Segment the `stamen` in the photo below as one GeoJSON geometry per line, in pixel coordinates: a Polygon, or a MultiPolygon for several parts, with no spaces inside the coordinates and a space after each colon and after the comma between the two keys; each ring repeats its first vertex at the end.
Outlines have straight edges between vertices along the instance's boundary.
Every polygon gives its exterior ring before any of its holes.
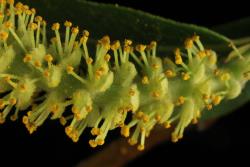
{"type": "Polygon", "coordinates": [[[58,23],[54,23],[52,26],[52,30],[54,30],[56,36],[57,42],[56,42],[58,51],[59,53],[59,55],[62,59],[63,53],[63,51],[61,41],[60,35],[58,30],[60,29],[60,24],[58,23]]]}

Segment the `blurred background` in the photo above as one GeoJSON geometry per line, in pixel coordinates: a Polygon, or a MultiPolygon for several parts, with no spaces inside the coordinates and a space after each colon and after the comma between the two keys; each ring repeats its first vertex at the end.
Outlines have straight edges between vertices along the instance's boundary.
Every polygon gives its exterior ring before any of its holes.
{"type": "MultiPolygon", "coordinates": [[[[214,164],[219,162],[226,163],[237,161],[238,165],[248,161],[245,158],[249,149],[249,119],[248,115],[250,104],[246,104],[240,108],[235,112],[220,119],[209,128],[203,131],[199,131],[193,130],[185,134],[184,139],[175,144],[167,141],[129,163],[125,166],[147,165],[153,162],[158,166],[162,163],[164,166],[177,165],[183,161],[186,165],[202,165],[197,161],[202,159],[204,164],[214,164]]],[[[19,166],[76,166],[82,159],[90,157],[104,148],[91,149],[88,144],[89,133],[85,132],[78,143],[73,143],[64,133],[64,129],[58,122],[48,121],[30,136],[20,120],[16,122],[5,121],[7,122],[0,126],[0,162],[0,166],[12,166],[18,162],[19,166]],[[9,163],[7,165],[2,164],[9,163]]],[[[151,0],[137,1],[139,0],[103,0],[98,2],[113,3],[117,3],[121,5],[141,10],[178,21],[211,27],[245,17],[249,16],[249,11],[246,4],[239,1],[235,2],[203,1],[187,1],[183,2],[180,0],[171,1],[167,0],[163,1],[151,0]]],[[[119,136],[119,130],[108,136],[108,143],[119,136]]]]}

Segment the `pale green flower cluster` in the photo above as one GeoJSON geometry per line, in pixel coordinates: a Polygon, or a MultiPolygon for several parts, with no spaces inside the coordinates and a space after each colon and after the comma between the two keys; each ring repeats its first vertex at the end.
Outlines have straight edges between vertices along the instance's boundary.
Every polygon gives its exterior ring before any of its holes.
{"type": "Polygon", "coordinates": [[[173,124],[176,125],[171,138],[175,142],[183,137],[184,129],[191,123],[197,123],[203,112],[207,112],[220,103],[224,99],[232,99],[237,97],[241,92],[249,78],[248,74],[250,70],[249,63],[250,59],[249,55],[245,54],[246,49],[241,49],[241,54],[235,51],[231,53],[224,64],[218,65],[216,52],[206,49],[200,41],[199,36],[195,35],[185,41],[184,49],[176,49],[173,58],[169,57],[162,58],[157,56],[157,45],[154,41],[147,45],[140,44],[133,47],[131,40],[125,40],[121,47],[120,41],[110,42],[110,38],[106,35],[97,42],[95,55],[91,55],[88,50],[87,44],[89,32],[85,30],[80,34],[78,27],[72,27],[72,23],[68,21],[64,22],[65,30],[64,34],[61,30],[60,23],[51,25],[55,35],[48,43],[46,32],[48,26],[41,16],[35,16],[36,11],[21,3],[14,4],[14,0],[0,0],[0,90],[1,94],[0,105],[0,122],[4,123],[8,115],[13,122],[20,115],[24,115],[21,119],[31,134],[48,119],[59,119],[61,124],[65,126],[65,133],[76,143],[85,129],[90,127],[93,138],[89,142],[91,147],[103,145],[109,131],[121,127],[121,134],[128,138],[131,145],[138,144],[138,150],[144,150],[145,137],[149,136],[152,129],[158,124],[168,128],[173,124]],[[71,111],[65,109],[71,107],[71,111]]]}

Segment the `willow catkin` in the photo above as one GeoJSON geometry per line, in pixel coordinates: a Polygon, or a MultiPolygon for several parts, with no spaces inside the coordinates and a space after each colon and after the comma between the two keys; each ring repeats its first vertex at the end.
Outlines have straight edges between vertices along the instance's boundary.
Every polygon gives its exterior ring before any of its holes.
{"type": "Polygon", "coordinates": [[[236,98],[241,92],[249,78],[249,54],[244,50],[234,48],[226,59],[226,63],[218,65],[217,60],[217,55],[214,51],[205,48],[197,35],[185,40],[183,49],[175,49],[173,57],[160,58],[157,54],[157,43],[153,41],[147,45],[139,44],[134,47],[131,40],[126,39],[122,45],[117,41],[111,42],[109,36],[102,37],[97,43],[95,55],[91,55],[88,50],[87,43],[89,36],[89,32],[85,30],[81,34],[78,27],[73,27],[71,22],[67,21],[64,24],[66,32],[62,32],[60,23],[54,23],[51,28],[55,35],[49,42],[47,38],[47,25],[41,16],[36,16],[36,11],[21,3],[14,4],[14,0],[0,0],[0,89],[1,93],[0,106],[0,122],[4,123],[7,117],[14,121],[19,115],[23,115],[22,120],[29,132],[32,133],[48,119],[58,119],[65,128],[65,133],[76,143],[85,129],[90,126],[93,137],[89,142],[91,147],[103,145],[109,131],[116,128],[121,128],[121,134],[128,138],[131,145],[138,144],[138,150],[144,150],[145,139],[156,124],[169,128],[173,122],[177,125],[172,133],[172,141],[176,142],[183,137],[184,129],[191,123],[197,123],[203,112],[207,112],[224,100],[236,98]],[[71,107],[71,112],[65,110],[66,107],[71,107]],[[85,63],[80,66],[81,59],[85,63]],[[132,118],[127,117],[132,114],[132,118]]]}

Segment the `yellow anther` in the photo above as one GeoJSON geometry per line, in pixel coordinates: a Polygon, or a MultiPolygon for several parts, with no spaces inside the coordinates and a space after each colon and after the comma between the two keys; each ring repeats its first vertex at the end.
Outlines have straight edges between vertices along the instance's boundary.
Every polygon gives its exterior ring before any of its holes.
{"type": "Polygon", "coordinates": [[[5,118],[4,118],[2,113],[0,113],[0,124],[3,124],[5,122],[5,118]]]}
{"type": "Polygon", "coordinates": [[[28,123],[29,125],[29,120],[28,116],[23,116],[22,120],[23,124],[27,125],[28,123]]]}
{"type": "Polygon", "coordinates": [[[20,91],[22,91],[23,92],[27,90],[27,85],[23,84],[21,84],[19,85],[20,91]]]}
{"type": "Polygon", "coordinates": [[[25,14],[31,16],[29,15],[33,15],[32,14],[31,10],[27,10],[26,9],[25,14]]]}
{"type": "Polygon", "coordinates": [[[86,108],[87,113],[88,112],[92,112],[93,111],[93,107],[91,105],[87,105],[86,108]]]}
{"type": "Polygon", "coordinates": [[[168,121],[164,123],[164,127],[167,129],[171,127],[171,125],[169,121],[168,121]]]}
{"type": "Polygon", "coordinates": [[[99,139],[96,141],[97,145],[102,145],[106,142],[102,139],[99,139]]]}
{"type": "Polygon", "coordinates": [[[244,78],[247,80],[249,80],[250,78],[250,71],[247,71],[243,73],[244,78]]]}
{"type": "Polygon", "coordinates": [[[107,34],[106,36],[102,37],[103,38],[98,41],[105,49],[109,50],[110,48],[110,38],[107,34]]]}
{"type": "Polygon", "coordinates": [[[89,31],[85,30],[83,30],[83,36],[89,37],[90,33],[89,35],[89,31]]]}
{"type": "Polygon", "coordinates": [[[70,137],[73,130],[74,129],[70,126],[67,126],[65,129],[65,133],[70,137]]]}
{"type": "Polygon", "coordinates": [[[142,84],[149,84],[149,80],[147,76],[144,76],[142,79],[142,84]]]}
{"type": "Polygon", "coordinates": [[[40,16],[36,16],[35,19],[36,22],[42,22],[43,18],[40,16]]]}
{"type": "Polygon", "coordinates": [[[8,82],[11,81],[11,77],[9,76],[5,76],[4,79],[4,81],[8,82]]]}
{"type": "Polygon", "coordinates": [[[137,144],[137,140],[133,139],[134,138],[130,138],[129,140],[128,138],[128,143],[132,146],[136,144],[137,144]]]}
{"type": "Polygon", "coordinates": [[[158,122],[162,121],[161,120],[161,115],[160,114],[156,114],[155,116],[155,120],[158,122]]]}
{"type": "Polygon", "coordinates": [[[133,45],[131,44],[133,43],[132,40],[128,39],[127,39],[124,40],[124,45],[127,46],[133,45]]]}
{"type": "Polygon", "coordinates": [[[219,76],[221,72],[219,69],[215,69],[213,73],[214,73],[215,76],[219,76]]]}
{"type": "Polygon", "coordinates": [[[134,111],[132,111],[134,107],[131,103],[129,104],[125,107],[124,106],[124,110],[128,112],[131,111],[134,113],[134,111]]]}
{"type": "Polygon", "coordinates": [[[129,90],[129,94],[130,96],[134,96],[136,92],[135,91],[134,89],[130,88],[129,90]]]}
{"type": "Polygon", "coordinates": [[[37,127],[36,126],[32,124],[29,124],[25,127],[27,127],[30,134],[34,133],[36,131],[37,127]]]}
{"type": "Polygon", "coordinates": [[[95,148],[97,145],[98,144],[94,141],[96,140],[89,140],[89,145],[93,148],[95,148]]]}
{"type": "Polygon", "coordinates": [[[36,13],[36,9],[32,8],[31,7],[31,11],[34,15],[36,13]]]}
{"type": "Polygon", "coordinates": [[[95,127],[91,129],[91,133],[93,136],[98,135],[100,135],[100,129],[95,127]]]}
{"type": "Polygon", "coordinates": [[[212,99],[213,104],[216,105],[220,104],[221,100],[222,100],[221,96],[214,96],[212,99]]]}
{"type": "Polygon", "coordinates": [[[142,126],[140,128],[140,132],[145,132],[146,130],[146,128],[142,126]]]}
{"type": "Polygon", "coordinates": [[[10,9],[6,9],[5,11],[5,15],[8,16],[12,15],[11,14],[11,13],[10,9]]]}
{"type": "Polygon", "coordinates": [[[206,106],[207,110],[211,110],[213,108],[212,104],[207,104],[206,106]]]}
{"type": "Polygon", "coordinates": [[[89,32],[86,30],[83,31],[83,36],[81,37],[80,42],[86,44],[87,41],[89,36],[89,32]]]}
{"type": "Polygon", "coordinates": [[[16,116],[18,115],[11,115],[10,118],[10,120],[14,122],[15,121],[16,121],[18,117],[16,116]]]}
{"type": "Polygon", "coordinates": [[[137,150],[139,151],[143,151],[144,149],[144,145],[140,145],[142,144],[138,145],[137,150]]]}
{"type": "Polygon", "coordinates": [[[27,5],[23,5],[23,8],[21,8],[25,11],[29,9],[29,6],[27,5]]]}
{"type": "Polygon", "coordinates": [[[181,56],[181,53],[179,48],[176,48],[174,51],[175,56],[181,56]]]}
{"type": "Polygon", "coordinates": [[[146,123],[149,121],[149,116],[145,114],[144,114],[142,118],[143,122],[146,123]]]}
{"type": "Polygon", "coordinates": [[[200,40],[200,36],[196,35],[193,35],[192,38],[193,41],[198,42],[200,40]]]}
{"type": "Polygon", "coordinates": [[[198,123],[198,119],[197,118],[193,118],[192,120],[192,124],[197,124],[198,123]]]}
{"type": "Polygon", "coordinates": [[[111,57],[109,54],[107,54],[104,56],[104,59],[106,62],[110,62],[109,61],[111,57]]]}
{"type": "Polygon", "coordinates": [[[177,135],[173,133],[172,133],[171,137],[171,141],[174,143],[178,142],[178,138],[179,139],[177,135]]]}
{"type": "Polygon", "coordinates": [[[153,91],[152,93],[152,97],[156,98],[160,97],[160,93],[157,91],[153,91]]]}
{"type": "Polygon", "coordinates": [[[55,113],[59,111],[59,107],[58,104],[55,104],[50,107],[50,111],[53,113],[55,113]]]}
{"type": "Polygon", "coordinates": [[[182,73],[182,79],[185,80],[185,81],[190,79],[190,75],[187,73],[182,73]]]}
{"type": "Polygon", "coordinates": [[[121,131],[121,135],[123,135],[125,137],[129,137],[130,133],[130,128],[129,127],[125,125],[125,126],[122,127],[120,133],[121,131]]]}
{"type": "Polygon", "coordinates": [[[98,70],[103,73],[105,73],[105,68],[103,66],[98,69],[98,70]]]}
{"type": "Polygon", "coordinates": [[[82,36],[80,40],[81,43],[86,44],[88,39],[88,37],[84,36],[82,36]]]}
{"type": "Polygon", "coordinates": [[[4,17],[4,15],[1,11],[0,13],[0,19],[3,19],[4,17]]]}
{"type": "Polygon", "coordinates": [[[13,5],[15,1],[13,0],[8,0],[7,2],[12,5],[13,5]]]}
{"type": "Polygon", "coordinates": [[[71,30],[72,33],[74,34],[78,34],[79,30],[79,28],[77,27],[73,27],[71,30]]]}
{"type": "Polygon", "coordinates": [[[0,109],[3,109],[5,106],[5,104],[3,100],[1,98],[0,101],[0,109]]]}
{"type": "Polygon", "coordinates": [[[87,58],[86,62],[89,66],[90,65],[93,63],[93,59],[89,57],[90,58],[87,58]]]}
{"type": "Polygon", "coordinates": [[[24,58],[23,57],[23,62],[26,63],[31,61],[32,59],[32,55],[30,54],[26,54],[24,58]]]}
{"type": "Polygon", "coordinates": [[[178,47],[175,51],[175,63],[178,65],[183,63],[181,55],[179,48],[178,47]]]}
{"type": "Polygon", "coordinates": [[[77,142],[79,139],[79,135],[78,131],[74,129],[73,131],[72,129],[71,135],[72,136],[70,136],[73,142],[77,142]]]}
{"type": "Polygon", "coordinates": [[[6,4],[6,0],[0,0],[0,4],[6,4]]]}
{"type": "Polygon", "coordinates": [[[141,119],[142,119],[142,118],[144,114],[142,111],[138,111],[140,112],[137,112],[135,116],[137,117],[135,118],[141,119]]]}
{"type": "Polygon", "coordinates": [[[199,51],[197,54],[197,55],[200,59],[204,59],[202,58],[206,57],[206,52],[204,51],[199,51]]]}
{"type": "Polygon", "coordinates": [[[201,113],[199,109],[196,113],[196,117],[199,118],[201,117],[201,113]]]}
{"type": "Polygon", "coordinates": [[[183,62],[181,57],[177,57],[176,55],[175,59],[175,63],[178,65],[183,63],[183,62]]]}
{"type": "Polygon", "coordinates": [[[78,121],[82,120],[83,118],[81,114],[79,113],[81,112],[78,112],[74,114],[75,119],[78,121]]]}
{"type": "Polygon", "coordinates": [[[76,106],[72,106],[71,110],[73,114],[74,113],[75,114],[80,112],[80,111],[76,106]]]}
{"type": "Polygon", "coordinates": [[[175,76],[174,72],[171,70],[166,70],[165,73],[166,77],[171,78],[175,76]]]}
{"type": "Polygon", "coordinates": [[[206,101],[210,98],[208,94],[203,94],[202,97],[204,101],[206,101]]]}
{"type": "Polygon", "coordinates": [[[35,23],[31,23],[30,22],[29,27],[31,30],[36,30],[38,27],[39,26],[35,23]]]}
{"type": "Polygon", "coordinates": [[[212,65],[216,64],[217,60],[216,55],[214,56],[207,57],[209,58],[209,63],[212,65]]]}
{"type": "Polygon", "coordinates": [[[70,65],[69,64],[66,68],[67,73],[70,74],[74,72],[74,68],[70,65]]]}
{"type": "Polygon", "coordinates": [[[17,101],[17,99],[15,98],[11,98],[10,97],[9,102],[11,105],[15,105],[17,101]]]}
{"type": "Polygon", "coordinates": [[[113,51],[119,49],[120,45],[120,41],[117,40],[113,42],[111,46],[111,48],[113,51]]]}
{"type": "Polygon", "coordinates": [[[0,31],[0,40],[5,41],[8,39],[9,34],[8,33],[4,31],[0,31]]]}
{"type": "MultiPolygon", "coordinates": [[[[15,8],[19,9],[23,8],[23,4],[21,2],[17,2],[15,6],[15,8]]],[[[0,0],[0,2],[2,1],[4,0],[0,0]]]]}
{"type": "Polygon", "coordinates": [[[58,23],[54,23],[52,26],[52,30],[59,30],[60,28],[60,24],[58,23]]]}
{"type": "Polygon", "coordinates": [[[125,51],[123,52],[130,53],[131,51],[131,46],[126,46],[128,45],[124,46],[123,50],[125,51]]]}
{"type": "Polygon", "coordinates": [[[34,63],[35,67],[39,67],[38,68],[42,66],[41,62],[38,60],[37,59],[34,63]]]}
{"type": "Polygon", "coordinates": [[[137,45],[135,49],[139,52],[143,52],[146,48],[146,45],[138,44],[140,45],[137,45]]]}
{"type": "Polygon", "coordinates": [[[8,29],[13,27],[13,25],[10,21],[6,21],[4,24],[4,26],[8,29]]]}
{"type": "Polygon", "coordinates": [[[53,60],[53,58],[51,54],[46,54],[44,58],[44,60],[48,62],[49,63],[51,63],[53,60]]]}
{"type": "Polygon", "coordinates": [[[230,78],[230,74],[226,72],[224,73],[222,73],[220,77],[221,81],[228,81],[230,78]]]}
{"type": "Polygon", "coordinates": [[[185,98],[182,96],[180,96],[177,100],[176,105],[181,105],[185,103],[185,98]]]}
{"type": "Polygon", "coordinates": [[[47,24],[47,23],[44,19],[42,22],[42,25],[46,26],[47,24]]]}
{"type": "Polygon", "coordinates": [[[193,46],[193,39],[191,38],[187,38],[184,43],[186,49],[191,49],[193,46]]]}
{"type": "Polygon", "coordinates": [[[100,70],[96,70],[98,71],[95,71],[95,77],[97,80],[100,79],[101,75],[102,77],[102,72],[100,70]]]}
{"type": "Polygon", "coordinates": [[[156,47],[157,43],[156,41],[151,41],[149,45],[148,46],[149,49],[152,49],[156,47]]]}
{"type": "MultiPolygon", "coordinates": [[[[28,118],[29,117],[32,115],[32,111],[28,111],[27,114],[28,118]]],[[[37,104],[33,104],[32,106],[32,110],[34,110],[34,105],[38,105],[37,104]]]]}
{"type": "MultiPolygon", "coordinates": [[[[17,15],[21,15],[23,11],[20,9],[16,8],[15,13],[17,15]]],[[[31,11],[30,10],[30,12],[31,12],[31,11]]],[[[27,13],[27,15],[28,15],[28,14],[27,13]]]]}
{"type": "Polygon", "coordinates": [[[157,69],[160,67],[158,64],[152,64],[152,68],[156,70],[157,69]]]}
{"type": "Polygon", "coordinates": [[[211,49],[206,49],[205,52],[205,54],[209,57],[213,54],[211,49]]]}
{"type": "Polygon", "coordinates": [[[73,24],[69,21],[65,21],[64,26],[67,27],[71,27],[72,25],[73,24]]]}
{"type": "Polygon", "coordinates": [[[49,77],[50,75],[50,74],[49,70],[44,70],[43,74],[45,77],[49,77]]]}
{"type": "Polygon", "coordinates": [[[65,118],[65,117],[62,116],[62,118],[61,116],[59,120],[61,125],[64,126],[66,125],[67,121],[65,118]]]}

